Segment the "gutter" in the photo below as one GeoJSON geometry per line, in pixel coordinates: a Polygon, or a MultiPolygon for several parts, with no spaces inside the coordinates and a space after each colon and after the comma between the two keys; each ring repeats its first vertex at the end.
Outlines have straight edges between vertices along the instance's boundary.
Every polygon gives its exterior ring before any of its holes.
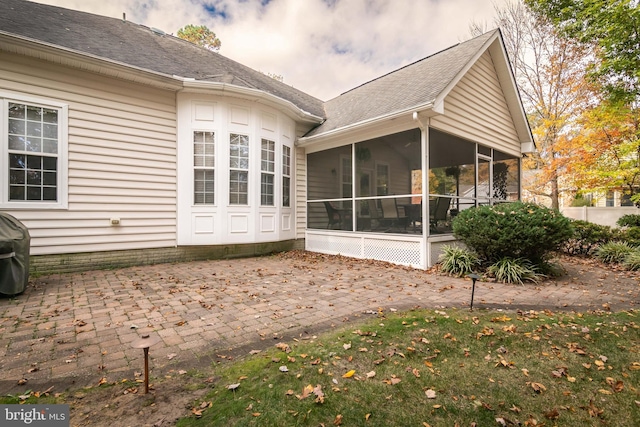
{"type": "Polygon", "coordinates": [[[285,99],[258,89],[239,86],[227,83],[203,81],[174,75],[172,77],[182,83],[183,90],[190,92],[214,91],[239,95],[249,98],[255,102],[262,100],[290,110],[295,116],[304,121],[315,124],[321,124],[325,119],[315,115],[300,108],[291,102],[285,99]]]}
{"type": "Polygon", "coordinates": [[[325,119],[303,110],[290,101],[258,89],[248,88],[227,83],[200,81],[190,78],[167,74],[139,67],[80,51],[63,47],[27,37],[17,35],[0,30],[0,40],[8,38],[6,46],[13,45],[13,49],[1,49],[20,54],[26,54],[34,58],[43,59],[63,65],[74,66],[82,70],[94,72],[111,77],[142,83],[155,87],[177,91],[184,90],[225,92],[250,98],[255,101],[262,100],[288,110],[296,117],[302,121],[314,124],[321,124],[325,119]],[[53,61],[45,56],[55,57],[58,61],[53,61]]]}
{"type": "Polygon", "coordinates": [[[377,122],[389,121],[409,115],[412,117],[419,112],[426,111],[428,117],[441,114],[444,114],[444,106],[443,102],[431,101],[430,102],[398,111],[388,114],[368,119],[355,123],[307,137],[298,138],[298,146],[303,147],[310,145],[324,139],[335,137],[351,132],[357,131],[363,128],[366,128],[377,122]]]}

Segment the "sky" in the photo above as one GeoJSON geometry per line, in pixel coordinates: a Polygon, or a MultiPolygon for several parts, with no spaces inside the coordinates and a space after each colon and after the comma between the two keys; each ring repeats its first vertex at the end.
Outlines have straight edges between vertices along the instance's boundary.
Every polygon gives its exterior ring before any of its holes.
{"type": "Polygon", "coordinates": [[[323,100],[328,100],[361,84],[470,38],[469,24],[476,23],[489,30],[493,28],[494,4],[499,6],[510,0],[34,0],[38,2],[121,19],[125,12],[127,20],[173,34],[186,25],[205,25],[213,31],[222,42],[221,54],[259,71],[282,76],[285,83],[323,100]]]}

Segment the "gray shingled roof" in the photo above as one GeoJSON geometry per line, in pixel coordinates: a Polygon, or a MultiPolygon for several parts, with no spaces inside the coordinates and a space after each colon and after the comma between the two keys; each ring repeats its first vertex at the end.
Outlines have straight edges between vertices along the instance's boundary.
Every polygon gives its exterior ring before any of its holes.
{"type": "Polygon", "coordinates": [[[306,136],[316,135],[433,102],[496,32],[491,32],[452,47],[361,85],[325,103],[314,97],[221,55],[196,46],[178,38],[132,22],[21,0],[0,0],[0,32],[20,36],[107,60],[165,75],[174,75],[204,81],[225,83],[260,90],[291,102],[302,110],[326,119],[324,123],[310,131],[306,136]]]}
{"type": "Polygon", "coordinates": [[[488,40],[495,36],[495,30],[442,51],[373,80],[351,90],[325,103],[326,121],[309,132],[306,137],[316,135],[365,121],[434,102],[437,97],[478,53],[488,40]]]}
{"type": "Polygon", "coordinates": [[[0,0],[0,31],[11,34],[32,39],[93,56],[162,74],[179,76],[204,81],[227,83],[242,87],[258,89],[289,101],[302,110],[320,117],[324,117],[323,104],[321,100],[285,84],[221,55],[196,46],[171,35],[158,33],[147,27],[127,21],[21,0],[0,0]]]}

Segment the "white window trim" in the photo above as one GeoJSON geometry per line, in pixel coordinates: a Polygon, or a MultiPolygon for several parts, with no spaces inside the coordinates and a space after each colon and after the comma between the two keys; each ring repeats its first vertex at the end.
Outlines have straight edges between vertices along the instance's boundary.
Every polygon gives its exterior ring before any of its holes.
{"type": "Polygon", "coordinates": [[[216,130],[195,128],[191,130],[191,183],[193,189],[191,192],[191,204],[195,207],[215,207],[219,196],[217,191],[218,179],[217,173],[218,173],[216,165],[217,165],[218,148],[217,145],[217,134],[216,130]],[[213,134],[214,158],[214,167],[194,166],[195,152],[195,141],[193,141],[194,135],[196,132],[211,133],[213,134]],[[195,203],[195,174],[196,170],[212,170],[214,177],[214,190],[213,194],[214,198],[214,203],[195,203]]]}
{"type": "Polygon", "coordinates": [[[59,110],[59,119],[58,130],[59,134],[58,145],[58,173],[57,178],[58,202],[28,201],[9,201],[9,175],[4,172],[0,174],[0,208],[8,210],[68,209],[68,104],[48,99],[24,95],[16,92],[0,91],[0,170],[6,171],[8,166],[8,102],[22,103],[47,108],[54,108],[59,110]]]}

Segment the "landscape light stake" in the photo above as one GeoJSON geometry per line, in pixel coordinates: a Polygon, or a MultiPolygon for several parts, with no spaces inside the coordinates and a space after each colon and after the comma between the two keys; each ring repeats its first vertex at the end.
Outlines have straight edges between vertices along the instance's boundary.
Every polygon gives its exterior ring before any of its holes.
{"type": "Polygon", "coordinates": [[[475,289],[475,285],[477,280],[481,278],[480,277],[478,274],[474,273],[470,274],[467,275],[467,276],[472,279],[472,290],[470,307],[470,311],[474,310],[473,309],[473,304],[475,289]]]}
{"type": "Polygon", "coordinates": [[[150,347],[156,344],[161,340],[158,336],[150,337],[150,334],[143,334],[140,339],[133,341],[131,345],[134,348],[142,348],[144,352],[144,360],[145,382],[145,394],[147,394],[149,390],[149,370],[148,359],[149,347],[150,347]]]}

